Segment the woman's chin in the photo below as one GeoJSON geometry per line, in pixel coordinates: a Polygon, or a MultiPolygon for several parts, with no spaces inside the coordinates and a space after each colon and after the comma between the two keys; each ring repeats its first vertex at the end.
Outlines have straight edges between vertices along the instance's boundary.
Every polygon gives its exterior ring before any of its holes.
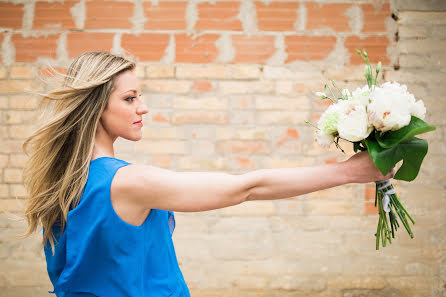
{"type": "Polygon", "coordinates": [[[142,139],[142,132],[141,135],[135,135],[128,137],[122,137],[125,139],[131,141],[138,141],[142,139]]]}

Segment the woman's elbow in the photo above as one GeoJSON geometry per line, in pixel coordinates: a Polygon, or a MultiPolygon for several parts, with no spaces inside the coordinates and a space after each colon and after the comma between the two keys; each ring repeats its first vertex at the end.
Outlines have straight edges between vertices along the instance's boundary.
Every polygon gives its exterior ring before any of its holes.
{"type": "Polygon", "coordinates": [[[239,196],[240,202],[238,203],[242,203],[247,201],[256,200],[255,196],[256,188],[257,190],[260,184],[261,170],[254,170],[256,171],[252,171],[239,175],[240,179],[240,185],[241,191],[240,198],[239,196]]]}

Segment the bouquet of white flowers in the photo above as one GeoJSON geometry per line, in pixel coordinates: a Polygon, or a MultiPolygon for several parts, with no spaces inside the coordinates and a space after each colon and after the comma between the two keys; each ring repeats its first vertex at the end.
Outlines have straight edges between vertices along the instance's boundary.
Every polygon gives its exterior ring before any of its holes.
{"type": "MultiPolygon", "coordinates": [[[[413,95],[407,91],[407,87],[396,82],[386,82],[380,85],[378,81],[378,75],[381,70],[381,61],[377,66],[374,74],[366,52],[357,50],[366,63],[365,70],[365,76],[367,84],[351,93],[346,89],[340,90],[332,80],[333,88],[326,84],[323,92],[315,93],[319,98],[331,100],[332,103],[322,115],[317,123],[317,141],[324,146],[329,146],[332,142],[343,151],[339,144],[339,138],[353,143],[354,151],[367,150],[377,168],[385,175],[399,162],[403,159],[403,163],[393,178],[400,180],[411,181],[415,179],[428,149],[427,141],[413,136],[436,129],[423,121],[426,111],[423,101],[415,99],[413,95]]],[[[380,237],[384,248],[387,241],[391,242],[395,232],[399,226],[397,214],[412,239],[413,234],[408,223],[406,215],[414,225],[414,220],[406,210],[397,196],[391,181],[376,181],[375,208],[378,203],[379,215],[378,225],[376,235],[376,249],[379,249],[380,237]],[[387,214],[390,220],[389,225],[387,214]]]]}

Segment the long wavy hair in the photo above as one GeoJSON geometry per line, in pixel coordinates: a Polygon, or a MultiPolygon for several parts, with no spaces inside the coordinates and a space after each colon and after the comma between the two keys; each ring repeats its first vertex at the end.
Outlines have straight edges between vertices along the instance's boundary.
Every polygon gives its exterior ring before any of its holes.
{"type": "Polygon", "coordinates": [[[92,155],[97,127],[102,113],[107,106],[108,100],[114,86],[114,78],[123,71],[135,69],[135,63],[127,58],[104,52],[87,52],[76,58],[71,64],[66,74],[63,78],[62,86],[44,95],[40,103],[41,107],[45,107],[42,125],[29,137],[25,141],[22,148],[29,157],[23,169],[23,181],[29,196],[24,214],[28,224],[24,237],[31,235],[41,222],[44,229],[43,240],[43,246],[49,242],[54,253],[55,241],[56,237],[53,233],[53,225],[59,226],[62,233],[66,224],[68,212],[78,205],[88,177],[89,165],[92,155]]]}

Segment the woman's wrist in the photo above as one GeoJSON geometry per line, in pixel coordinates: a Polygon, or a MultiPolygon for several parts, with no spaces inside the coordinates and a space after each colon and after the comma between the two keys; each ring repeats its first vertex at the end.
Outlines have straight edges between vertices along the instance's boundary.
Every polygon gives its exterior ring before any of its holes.
{"type": "Polygon", "coordinates": [[[349,160],[348,160],[341,162],[337,163],[339,167],[340,176],[342,179],[342,183],[345,184],[356,183],[358,182],[356,178],[357,175],[355,173],[356,171],[349,160]]]}

